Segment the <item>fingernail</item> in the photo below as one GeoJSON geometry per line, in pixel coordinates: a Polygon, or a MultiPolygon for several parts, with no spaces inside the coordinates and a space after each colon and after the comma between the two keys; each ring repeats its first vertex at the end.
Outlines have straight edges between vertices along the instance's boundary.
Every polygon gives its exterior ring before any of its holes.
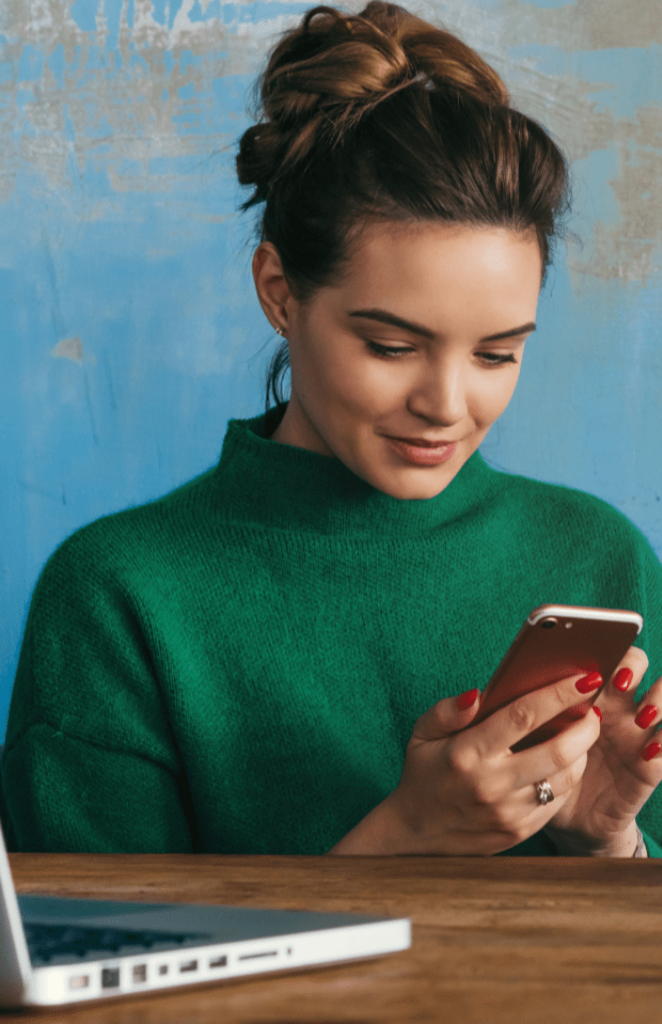
{"type": "Polygon", "coordinates": [[[622,692],[627,690],[633,678],[633,671],[629,668],[621,668],[616,675],[613,681],[613,686],[622,692]]]}
{"type": "Polygon", "coordinates": [[[599,719],[601,722],[602,720],[602,714],[598,706],[596,705],[592,705],[592,709],[595,713],[599,719]]]}
{"type": "Polygon", "coordinates": [[[658,712],[656,706],[652,705],[647,705],[639,711],[634,720],[637,725],[643,729],[647,728],[654,720],[658,712]]]}
{"type": "Polygon", "coordinates": [[[474,688],[459,695],[457,699],[457,706],[459,710],[466,710],[473,705],[480,691],[478,688],[474,688]]]}
{"type": "Polygon", "coordinates": [[[655,757],[662,749],[662,745],[658,742],[654,741],[649,744],[646,747],[642,752],[642,758],[647,761],[655,757]]]}
{"type": "Polygon", "coordinates": [[[592,691],[598,688],[603,682],[602,677],[599,672],[595,671],[581,678],[576,684],[576,688],[579,692],[584,694],[592,691]]]}

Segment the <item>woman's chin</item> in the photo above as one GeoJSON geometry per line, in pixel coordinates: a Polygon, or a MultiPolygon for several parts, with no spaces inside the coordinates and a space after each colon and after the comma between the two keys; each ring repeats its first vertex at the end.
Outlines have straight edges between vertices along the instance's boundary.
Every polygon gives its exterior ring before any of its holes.
{"type": "Polygon", "coordinates": [[[455,467],[426,467],[423,471],[419,466],[411,469],[395,470],[391,467],[387,467],[376,473],[373,468],[370,472],[355,472],[371,485],[382,492],[394,498],[402,500],[428,500],[435,497],[445,489],[459,470],[455,467]]]}

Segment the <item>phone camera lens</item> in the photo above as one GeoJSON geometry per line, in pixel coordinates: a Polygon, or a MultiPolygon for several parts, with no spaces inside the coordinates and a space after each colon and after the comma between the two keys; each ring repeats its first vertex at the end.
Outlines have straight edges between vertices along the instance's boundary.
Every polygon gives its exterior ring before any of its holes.
{"type": "Polygon", "coordinates": [[[541,628],[548,629],[554,628],[557,624],[557,619],[551,617],[543,620],[540,622],[541,628]]]}

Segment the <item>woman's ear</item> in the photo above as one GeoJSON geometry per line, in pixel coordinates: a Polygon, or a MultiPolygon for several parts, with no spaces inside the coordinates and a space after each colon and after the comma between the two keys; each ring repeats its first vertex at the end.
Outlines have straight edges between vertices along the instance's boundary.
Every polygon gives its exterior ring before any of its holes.
{"type": "Polygon", "coordinates": [[[255,286],[259,302],[267,318],[274,328],[278,327],[285,328],[288,320],[287,305],[292,298],[288,284],[283,271],[279,254],[272,242],[262,242],[257,248],[252,259],[252,269],[255,286]]]}

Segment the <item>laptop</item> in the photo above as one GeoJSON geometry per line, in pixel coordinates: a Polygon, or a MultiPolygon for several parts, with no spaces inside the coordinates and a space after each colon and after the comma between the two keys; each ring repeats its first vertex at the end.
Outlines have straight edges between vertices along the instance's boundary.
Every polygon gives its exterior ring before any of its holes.
{"type": "Polygon", "coordinates": [[[179,989],[231,978],[368,959],[411,947],[411,923],[409,918],[392,919],[354,914],[250,908],[220,905],[158,904],[19,895],[15,891],[3,835],[0,826],[0,1007],[8,1008],[68,1005],[170,989],[179,989]]]}

